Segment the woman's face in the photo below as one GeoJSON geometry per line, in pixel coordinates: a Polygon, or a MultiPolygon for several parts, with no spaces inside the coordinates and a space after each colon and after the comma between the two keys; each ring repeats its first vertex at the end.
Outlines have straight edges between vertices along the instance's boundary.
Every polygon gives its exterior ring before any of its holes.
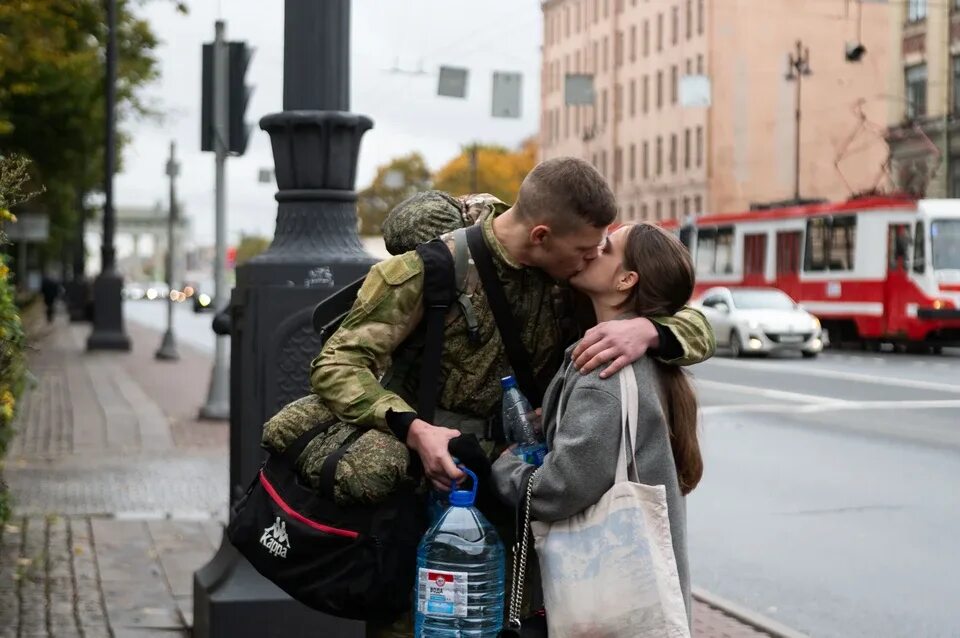
{"type": "Polygon", "coordinates": [[[608,236],[608,240],[600,248],[599,255],[594,259],[588,262],[586,267],[570,279],[570,285],[577,290],[586,294],[603,294],[617,291],[618,286],[624,273],[623,262],[624,250],[631,226],[623,226],[608,236]]]}

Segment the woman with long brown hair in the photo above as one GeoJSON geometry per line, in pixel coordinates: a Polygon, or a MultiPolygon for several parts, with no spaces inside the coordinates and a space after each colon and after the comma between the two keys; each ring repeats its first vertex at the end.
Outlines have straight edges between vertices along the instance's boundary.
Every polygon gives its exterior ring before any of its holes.
{"type": "MultiPolygon", "coordinates": [[[[620,446],[622,401],[618,376],[602,379],[597,371],[582,376],[569,360],[575,345],[566,350],[565,363],[548,388],[543,401],[543,422],[549,451],[532,481],[531,513],[534,519],[551,522],[568,518],[595,504],[613,485],[620,446]],[[563,412],[557,424],[556,413],[562,401],[563,412]]],[[[665,487],[673,548],[688,615],[690,608],[690,582],[686,541],[685,496],[696,487],[704,470],[697,435],[697,399],[684,370],[644,357],[632,364],[639,391],[635,463],[640,483],[665,487]]],[[[651,224],[625,226],[610,234],[598,257],[570,281],[571,285],[590,299],[598,322],[642,316],[669,316],[684,306],[692,295],[695,281],[693,265],[688,251],[674,236],[651,224]]],[[[506,502],[517,505],[525,478],[536,469],[511,453],[504,453],[492,467],[498,493],[506,502]]]]}

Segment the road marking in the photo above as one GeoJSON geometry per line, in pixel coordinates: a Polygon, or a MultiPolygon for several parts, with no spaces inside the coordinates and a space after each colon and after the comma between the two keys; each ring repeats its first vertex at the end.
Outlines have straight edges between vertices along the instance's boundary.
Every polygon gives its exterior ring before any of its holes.
{"type": "Polygon", "coordinates": [[[839,404],[846,403],[845,400],[826,397],[816,395],[792,392],[716,381],[698,378],[694,381],[701,387],[731,391],[743,394],[749,394],[768,398],[811,403],[828,404],[839,404]]]}
{"type": "Polygon", "coordinates": [[[774,363],[761,363],[747,362],[740,360],[726,360],[714,358],[710,360],[714,365],[745,368],[766,371],[780,371],[798,375],[816,376],[827,378],[858,381],[901,388],[911,388],[941,391],[955,393],[960,393],[960,385],[933,382],[908,379],[890,379],[867,374],[817,368],[804,365],[791,366],[774,363]]]}
{"type": "Polygon", "coordinates": [[[701,414],[708,415],[735,413],[766,412],[801,413],[807,414],[837,411],[888,410],[921,409],[960,409],[960,400],[917,400],[913,401],[843,401],[835,403],[829,403],[798,405],[766,404],[747,404],[701,407],[701,414]]]}

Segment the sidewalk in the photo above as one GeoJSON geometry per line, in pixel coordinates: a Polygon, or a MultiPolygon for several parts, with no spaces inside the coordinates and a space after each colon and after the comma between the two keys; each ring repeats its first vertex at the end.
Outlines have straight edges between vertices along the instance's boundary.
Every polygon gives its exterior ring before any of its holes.
{"type": "MultiPolygon", "coordinates": [[[[15,516],[0,533],[0,638],[45,636],[98,638],[103,637],[189,636],[192,619],[192,575],[217,549],[226,515],[228,472],[228,426],[224,423],[198,421],[196,415],[206,396],[211,364],[210,357],[181,344],[179,362],[158,362],[152,357],[161,335],[129,321],[127,329],[133,344],[132,353],[85,353],[85,340],[90,328],[87,324],[70,325],[61,317],[39,342],[30,357],[30,370],[37,378],[37,385],[24,397],[17,425],[18,431],[7,456],[5,474],[14,498],[15,516]]],[[[694,605],[694,635],[698,638],[739,638],[779,635],[757,631],[720,609],[699,600],[694,605]]]]}

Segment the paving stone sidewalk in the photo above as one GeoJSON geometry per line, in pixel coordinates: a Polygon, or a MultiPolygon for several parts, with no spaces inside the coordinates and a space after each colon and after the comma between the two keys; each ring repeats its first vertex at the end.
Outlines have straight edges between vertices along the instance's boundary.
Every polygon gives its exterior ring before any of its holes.
{"type": "MultiPolygon", "coordinates": [[[[61,318],[37,342],[29,363],[37,383],[25,396],[3,472],[14,497],[15,516],[0,532],[0,638],[22,638],[40,636],[99,638],[104,637],[189,636],[192,623],[192,574],[209,560],[220,543],[227,502],[228,426],[224,423],[200,421],[195,416],[206,395],[211,365],[210,357],[181,344],[179,362],[158,362],[152,357],[161,335],[130,322],[127,329],[133,343],[132,353],[85,353],[88,324],[71,325],[61,318]]],[[[774,636],[753,629],[716,607],[697,600],[693,609],[695,638],[774,636]]]]}

